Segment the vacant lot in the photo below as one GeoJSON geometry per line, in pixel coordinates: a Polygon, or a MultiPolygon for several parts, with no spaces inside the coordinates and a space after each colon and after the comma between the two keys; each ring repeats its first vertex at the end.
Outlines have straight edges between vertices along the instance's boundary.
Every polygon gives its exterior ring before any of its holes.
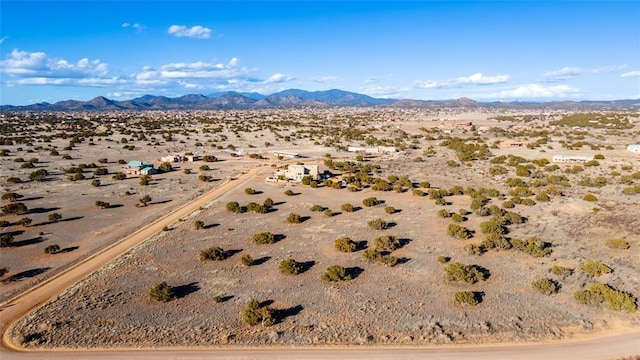
{"type": "MultiPolygon", "coordinates": [[[[418,121],[410,117],[389,127],[385,119],[373,133],[379,138],[400,137],[406,149],[393,155],[356,160],[356,155],[321,146],[313,139],[299,134],[295,147],[285,143],[281,148],[311,155],[305,159],[285,161],[274,159],[267,148],[279,146],[286,127],[280,124],[276,133],[247,132],[238,138],[250,145],[254,136],[270,146],[245,146],[245,153],[262,153],[276,167],[299,161],[320,164],[321,169],[348,175],[320,159],[326,151],[337,163],[347,159],[355,163],[380,165],[368,175],[389,182],[389,191],[375,191],[371,183],[354,190],[263,181],[273,171],[265,168],[248,186],[257,191],[251,195],[240,189],[219,199],[148,241],[64,293],[19,323],[12,331],[15,340],[27,346],[58,347],[105,347],[174,345],[359,344],[429,344],[527,341],[565,338],[592,332],[639,328],[638,313],[617,312],[600,306],[579,304],[573,293],[596,281],[636,295],[640,287],[638,195],[623,194],[624,188],[640,182],[631,175],[639,170],[637,163],[624,149],[628,134],[604,136],[605,130],[588,135],[584,141],[599,142],[600,149],[581,152],[588,155],[605,154],[596,166],[582,166],[581,172],[566,172],[574,165],[562,165],[555,169],[533,164],[528,175],[519,176],[529,187],[534,205],[505,206],[504,202],[512,198],[506,179],[523,170],[502,163],[507,173],[491,174],[500,163],[488,160],[503,155],[519,156],[528,161],[577,150],[558,151],[574,133],[547,134],[547,144],[514,149],[494,148],[487,159],[460,160],[458,150],[442,145],[443,130],[419,130],[440,122],[427,119],[418,121]],[[526,218],[525,223],[508,225],[508,239],[536,238],[547,245],[547,256],[535,257],[518,250],[473,249],[483,245],[482,224],[492,217],[474,211],[472,192],[452,190],[439,202],[431,194],[458,186],[462,189],[495,188],[501,195],[488,197],[482,207],[514,212],[526,218]],[[389,252],[398,261],[393,267],[365,260],[363,254],[375,247],[374,238],[389,234],[399,240],[399,248],[389,252]],[[247,303],[254,298],[274,310],[275,325],[244,325],[241,315],[247,303]],[[473,283],[447,281],[444,268],[457,262],[477,266],[487,279],[473,283]],[[228,212],[228,202],[262,204],[268,197],[275,203],[266,214],[228,212]],[[174,288],[175,299],[165,303],[149,300],[149,287],[164,281],[174,288]],[[322,273],[331,265],[345,266],[352,279],[333,284],[321,280],[322,273]],[[597,259],[614,271],[593,278],[578,269],[586,259],[597,259]],[[557,294],[545,295],[533,289],[531,282],[546,277],[558,285],[557,294]],[[283,275],[278,267],[287,257],[302,263],[299,275],[283,275]],[[549,184],[533,186],[536,179],[551,181],[549,175],[564,176],[571,186],[553,190],[549,184]],[[355,252],[345,253],[335,250],[334,239],[346,236],[358,244],[355,252]],[[219,246],[224,252],[224,261],[200,261],[200,251],[219,246]],[[447,234],[451,223],[465,227],[472,237],[462,240],[447,234]],[[277,235],[273,244],[255,244],[253,234],[267,231],[277,235]],[[607,184],[596,188],[577,183],[585,177],[607,177],[607,184]],[[456,303],[456,292],[473,292],[477,306],[456,303]],[[388,177],[406,176],[412,185],[393,191],[398,182],[388,177]],[[554,264],[573,270],[566,277],[549,272],[554,264]],[[622,239],[630,246],[626,249],[608,247],[607,240],[622,239]],[[367,222],[378,218],[385,221],[387,229],[373,230],[367,222]],[[374,196],[383,203],[368,208],[362,200],[374,196]],[[301,216],[302,222],[295,225],[286,221],[292,212],[301,216]],[[450,216],[462,210],[470,211],[456,224],[450,216]],[[251,266],[243,265],[240,259],[249,254],[255,263],[251,266]],[[332,211],[332,216],[310,209],[315,205],[332,211]],[[357,208],[352,213],[341,209],[346,202],[357,208]],[[540,193],[551,194],[549,200],[537,200],[540,193]],[[597,198],[596,202],[583,199],[588,192],[597,198]],[[413,137],[420,134],[432,134],[435,138],[413,137]]],[[[86,223],[90,215],[66,215],[86,218],[43,226],[68,234],[101,231],[115,239],[132,227],[130,218],[142,223],[216,185],[197,181],[198,175],[175,171],[152,177],[156,183],[142,188],[135,179],[112,183],[114,195],[130,189],[138,194],[149,193],[161,203],[135,208],[139,196],[122,196],[123,208],[95,209],[96,189],[83,185],[91,199],[69,197],[61,208],[73,208],[72,201],[78,201],[78,214],[94,213],[97,220],[73,229],[70,225],[86,223]],[[113,212],[114,221],[102,217],[113,212]]],[[[246,156],[215,163],[215,178],[223,179],[260,160],[246,156]]],[[[473,141],[490,144],[507,136],[487,133],[473,141]]],[[[48,255],[38,254],[44,260],[15,258],[40,268],[48,255]]],[[[482,126],[508,127],[484,115],[482,126]]],[[[471,129],[455,130],[451,136],[471,137],[471,129]]],[[[4,255],[30,247],[2,249],[4,255]]],[[[69,256],[82,248],[55,256],[69,256]]]]}

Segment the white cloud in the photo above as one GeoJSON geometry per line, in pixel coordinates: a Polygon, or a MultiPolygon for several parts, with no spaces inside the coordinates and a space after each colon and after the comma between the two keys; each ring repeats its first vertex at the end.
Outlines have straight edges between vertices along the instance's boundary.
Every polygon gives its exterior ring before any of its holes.
{"type": "Polygon", "coordinates": [[[381,80],[379,78],[371,77],[372,78],[368,78],[363,81],[365,85],[366,84],[372,84],[377,83],[381,80]]]}
{"type": "Polygon", "coordinates": [[[548,71],[543,74],[543,78],[547,81],[558,81],[565,80],[570,78],[575,77],[583,73],[585,70],[579,67],[564,67],[558,70],[548,71]]]}
{"type": "Polygon", "coordinates": [[[212,31],[211,29],[197,25],[190,28],[186,26],[182,25],[171,25],[168,29],[168,33],[177,37],[187,37],[201,39],[206,39],[210,38],[212,31]]]}
{"type": "Polygon", "coordinates": [[[1,44],[10,37],[8,36],[4,36],[0,38],[0,44],[1,44]]]}
{"type": "Polygon", "coordinates": [[[121,83],[125,80],[114,77],[108,77],[109,66],[98,59],[90,60],[87,58],[83,58],[74,63],[64,59],[51,58],[45,52],[31,52],[21,51],[14,49],[5,60],[0,61],[0,73],[8,74],[10,79],[5,82],[9,84],[34,85],[67,85],[90,86],[103,86],[121,83]]]}
{"type": "Polygon", "coordinates": [[[453,79],[439,81],[435,80],[423,81],[417,81],[414,83],[416,87],[423,89],[443,88],[452,87],[457,87],[465,85],[490,85],[504,83],[510,79],[509,75],[486,76],[481,73],[475,73],[466,77],[460,77],[453,79]]]}
{"type": "Polygon", "coordinates": [[[268,78],[268,79],[264,81],[267,84],[277,83],[281,83],[291,81],[295,79],[295,78],[291,76],[286,74],[276,73],[268,78]]]}
{"type": "Polygon", "coordinates": [[[212,63],[201,61],[190,63],[172,63],[163,65],[158,69],[149,66],[145,66],[141,72],[133,75],[137,83],[143,85],[164,84],[173,81],[188,80],[188,82],[193,84],[195,80],[208,81],[224,81],[237,78],[244,79],[248,79],[250,74],[256,70],[240,66],[240,61],[236,58],[232,58],[228,64],[218,63],[212,63]]]}
{"type": "Polygon", "coordinates": [[[564,67],[558,70],[549,71],[545,72],[542,76],[544,81],[549,82],[554,82],[567,80],[584,74],[617,73],[628,66],[626,64],[617,65],[605,66],[597,68],[566,67],[564,67]]]}
{"type": "Polygon", "coordinates": [[[620,75],[620,77],[624,78],[631,77],[636,77],[640,76],[640,71],[629,71],[631,72],[627,72],[620,75]]]}
{"type": "Polygon", "coordinates": [[[399,96],[401,93],[405,93],[411,89],[406,87],[386,86],[380,86],[376,85],[374,86],[360,87],[359,91],[367,95],[386,98],[389,97],[399,96]]]}
{"type": "Polygon", "coordinates": [[[497,99],[546,99],[573,98],[580,96],[582,94],[580,90],[564,84],[547,86],[535,83],[531,83],[529,84],[524,84],[510,89],[506,89],[498,92],[485,94],[478,96],[478,98],[497,99]]]}
{"type": "Polygon", "coordinates": [[[312,81],[320,83],[325,83],[338,82],[343,80],[341,77],[337,76],[317,76],[310,79],[312,80],[312,81]]]}
{"type": "Polygon", "coordinates": [[[138,23],[128,23],[126,22],[121,25],[124,28],[132,28],[139,32],[140,32],[146,29],[146,26],[143,25],[138,23]]]}

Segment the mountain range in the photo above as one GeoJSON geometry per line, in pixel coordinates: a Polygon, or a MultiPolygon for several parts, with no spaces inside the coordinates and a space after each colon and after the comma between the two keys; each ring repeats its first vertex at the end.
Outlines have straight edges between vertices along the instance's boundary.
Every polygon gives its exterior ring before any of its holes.
{"type": "Polygon", "coordinates": [[[404,108],[465,108],[469,109],[490,108],[521,109],[609,110],[640,109],[640,100],[592,101],[512,102],[478,102],[468,98],[463,98],[452,100],[431,101],[404,99],[384,99],[336,89],[324,91],[308,91],[296,89],[289,89],[269,95],[263,95],[258,93],[224,92],[212,93],[207,95],[191,94],[173,98],[162,96],[146,95],[129,100],[117,101],[100,96],[88,101],[67,100],[51,104],[44,102],[24,106],[2,105],[0,111],[107,111],[130,110],[204,110],[227,109],[282,108],[291,107],[374,107],[378,106],[404,108]]]}

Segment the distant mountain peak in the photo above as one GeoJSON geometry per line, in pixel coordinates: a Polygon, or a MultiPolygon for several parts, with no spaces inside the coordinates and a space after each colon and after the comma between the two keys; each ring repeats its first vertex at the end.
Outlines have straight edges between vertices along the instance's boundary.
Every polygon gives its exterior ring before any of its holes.
{"type": "Polygon", "coordinates": [[[52,104],[45,102],[24,106],[1,105],[0,111],[81,111],[156,110],[197,110],[271,108],[276,107],[320,107],[343,106],[365,107],[376,106],[387,106],[399,108],[423,108],[427,109],[446,108],[492,108],[515,109],[569,109],[573,110],[620,109],[640,110],[640,99],[605,101],[591,101],[511,102],[499,102],[481,103],[466,97],[450,100],[433,101],[405,99],[400,100],[375,98],[367,95],[336,89],[317,91],[309,91],[298,89],[288,89],[267,96],[257,93],[246,93],[231,91],[209,94],[188,94],[173,98],[148,94],[130,100],[118,101],[99,96],[88,101],[66,100],[52,104]]]}

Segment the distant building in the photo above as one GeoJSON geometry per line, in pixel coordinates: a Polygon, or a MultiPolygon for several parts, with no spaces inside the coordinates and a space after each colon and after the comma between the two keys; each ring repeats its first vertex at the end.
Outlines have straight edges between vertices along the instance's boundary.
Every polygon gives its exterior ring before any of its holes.
{"type": "Polygon", "coordinates": [[[349,146],[347,150],[349,151],[347,152],[354,152],[368,154],[377,154],[394,153],[398,150],[394,147],[383,146],[363,147],[353,146],[349,146]]]}
{"type": "Polygon", "coordinates": [[[137,176],[146,175],[150,175],[156,173],[157,171],[152,163],[139,161],[131,161],[123,166],[123,173],[126,175],[137,176]]]}
{"type": "Polygon", "coordinates": [[[445,121],[443,124],[444,126],[457,128],[460,127],[470,127],[473,125],[471,121],[445,121]]]}
{"type": "Polygon", "coordinates": [[[511,140],[505,140],[500,143],[500,147],[504,148],[517,147],[523,147],[525,143],[511,140]]]}
{"type": "Polygon", "coordinates": [[[175,154],[162,157],[161,160],[163,162],[189,162],[198,161],[202,160],[202,156],[197,154],[189,154],[177,153],[175,154]]]}
{"type": "Polygon", "coordinates": [[[570,156],[564,155],[554,155],[552,159],[553,162],[558,163],[584,163],[588,161],[592,160],[592,157],[580,156],[574,155],[570,156]]]}
{"type": "Polygon", "coordinates": [[[287,152],[279,151],[274,151],[273,154],[278,157],[282,156],[284,158],[290,158],[288,159],[299,158],[300,156],[300,155],[296,153],[287,152]]]}
{"type": "Polygon", "coordinates": [[[320,179],[319,170],[319,165],[289,165],[285,171],[281,169],[276,171],[274,175],[276,178],[283,177],[288,180],[299,182],[306,176],[310,176],[314,181],[320,179]]]}
{"type": "Polygon", "coordinates": [[[640,144],[631,144],[627,146],[627,151],[635,153],[640,153],[640,144]]]}

